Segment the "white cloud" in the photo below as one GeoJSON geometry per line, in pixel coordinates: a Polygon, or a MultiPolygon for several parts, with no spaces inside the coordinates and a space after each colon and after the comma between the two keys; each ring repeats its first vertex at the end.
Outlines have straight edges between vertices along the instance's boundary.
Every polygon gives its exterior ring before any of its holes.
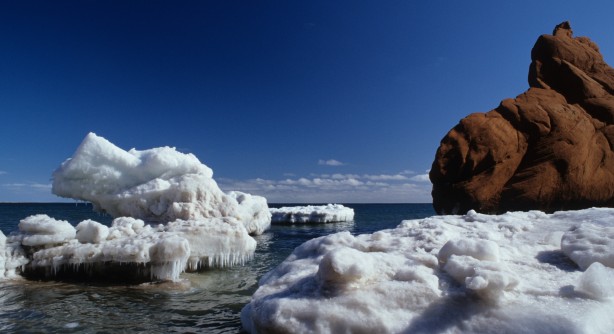
{"type": "Polygon", "coordinates": [[[427,172],[426,174],[422,174],[416,175],[410,178],[411,181],[420,182],[426,182],[430,183],[430,180],[429,175],[427,172]]]}
{"type": "Polygon", "coordinates": [[[8,173],[5,171],[0,170],[0,175],[3,175],[8,173]]]}
{"type": "Polygon", "coordinates": [[[49,190],[53,187],[52,186],[51,184],[45,184],[39,183],[32,182],[28,183],[12,183],[2,184],[3,187],[17,189],[40,189],[49,190]]]}
{"type": "Polygon", "coordinates": [[[370,180],[375,181],[389,181],[394,180],[398,181],[402,180],[406,180],[409,178],[405,176],[399,173],[400,174],[390,175],[383,174],[377,175],[364,175],[363,177],[370,180]]]}
{"type": "Polygon", "coordinates": [[[222,179],[217,180],[221,188],[227,191],[237,190],[263,196],[271,203],[322,203],[326,202],[347,203],[392,203],[431,202],[431,185],[427,174],[410,177],[398,173],[396,174],[311,174],[307,177],[298,177],[275,180],[256,179],[244,180],[222,179]]]}
{"type": "Polygon", "coordinates": [[[318,161],[319,166],[320,165],[333,166],[341,166],[345,164],[335,159],[323,160],[322,159],[318,161]]]}

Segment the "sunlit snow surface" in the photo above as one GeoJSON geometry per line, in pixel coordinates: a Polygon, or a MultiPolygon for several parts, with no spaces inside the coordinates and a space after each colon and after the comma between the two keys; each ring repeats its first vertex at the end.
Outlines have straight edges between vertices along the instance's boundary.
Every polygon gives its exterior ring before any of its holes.
{"type": "Polygon", "coordinates": [[[317,206],[301,206],[289,207],[273,208],[269,209],[272,215],[271,219],[273,223],[321,223],[340,222],[353,221],[354,217],[354,210],[339,204],[327,204],[329,205],[317,206]]]}
{"type": "Polygon", "coordinates": [[[614,325],[614,246],[614,209],[594,209],[548,214],[539,212],[515,212],[497,216],[484,215],[471,212],[463,216],[436,216],[424,219],[404,221],[397,228],[356,236],[343,232],[311,240],[298,247],[286,260],[262,278],[252,300],[241,312],[243,327],[253,333],[281,332],[302,333],[316,332],[439,333],[475,332],[502,333],[610,333],[614,325]]]}
{"type": "Polygon", "coordinates": [[[213,179],[213,171],[197,159],[194,155],[181,153],[170,147],[153,148],[141,151],[134,149],[125,151],[105,139],[90,132],[77,149],[73,156],[64,162],[53,174],[52,192],[59,196],[91,202],[97,210],[106,212],[114,217],[126,216],[152,221],[168,222],[178,219],[189,220],[216,217],[234,217],[245,225],[249,233],[260,234],[270,226],[270,215],[265,198],[237,192],[224,193],[213,179]]]}

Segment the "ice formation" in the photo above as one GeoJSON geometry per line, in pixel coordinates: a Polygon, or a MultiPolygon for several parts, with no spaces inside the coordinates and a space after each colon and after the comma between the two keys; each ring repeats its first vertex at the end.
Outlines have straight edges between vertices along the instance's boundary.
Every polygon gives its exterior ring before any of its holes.
{"type": "Polygon", "coordinates": [[[125,271],[121,275],[131,281],[168,280],[177,280],[180,273],[186,270],[195,270],[205,267],[224,267],[242,263],[252,257],[256,246],[256,241],[250,237],[242,224],[233,218],[210,218],[198,220],[177,220],[164,225],[151,226],[138,219],[123,217],[114,219],[111,228],[91,220],[83,221],[77,225],[76,229],[66,222],[58,221],[45,215],[35,215],[22,220],[19,225],[20,233],[8,236],[12,246],[3,248],[21,255],[23,259],[18,264],[23,266],[23,275],[38,278],[56,278],[62,275],[69,277],[83,275],[90,279],[108,279],[107,275],[118,275],[118,271],[125,271]]]}
{"type": "Polygon", "coordinates": [[[91,202],[95,209],[116,217],[111,228],[90,219],[83,221],[74,227],[66,221],[59,221],[45,215],[36,215],[25,218],[19,224],[19,232],[7,238],[3,233],[0,237],[0,277],[12,276],[19,270],[26,276],[37,278],[72,279],[78,276],[93,279],[140,281],[155,280],[176,280],[182,271],[212,267],[224,267],[243,263],[252,257],[257,243],[249,234],[260,234],[270,227],[271,215],[265,198],[239,192],[224,193],[212,178],[213,172],[193,155],[181,153],[170,147],[124,151],[102,137],[89,133],[71,158],[65,161],[53,174],[53,194],[91,202]],[[156,226],[145,223],[164,223],[156,226]]]}
{"type": "Polygon", "coordinates": [[[141,151],[134,149],[124,151],[107,140],[90,132],[77,149],[73,156],[64,162],[53,174],[52,192],[58,196],[72,198],[91,202],[97,210],[106,212],[114,217],[126,216],[152,221],[166,222],[178,219],[189,220],[217,217],[232,217],[242,222],[250,233],[259,234],[270,226],[270,215],[265,198],[248,194],[236,193],[227,194],[222,191],[212,177],[213,173],[211,169],[202,163],[192,154],[183,154],[170,147],[153,148],[141,151]]]}
{"type": "Polygon", "coordinates": [[[496,216],[478,214],[472,211],[463,216],[436,216],[424,219],[404,221],[396,228],[358,236],[343,232],[310,240],[299,246],[285,261],[260,279],[259,287],[241,313],[242,326],[250,332],[330,333],[334,332],[427,333],[488,332],[609,333],[614,327],[614,272],[612,260],[612,241],[614,237],[614,209],[594,209],[548,214],[539,212],[514,212],[496,216]]]}
{"type": "Polygon", "coordinates": [[[330,204],[323,206],[301,206],[291,207],[271,208],[270,211],[272,215],[271,219],[273,223],[321,223],[338,222],[353,221],[354,217],[354,210],[339,204],[330,204]]]}

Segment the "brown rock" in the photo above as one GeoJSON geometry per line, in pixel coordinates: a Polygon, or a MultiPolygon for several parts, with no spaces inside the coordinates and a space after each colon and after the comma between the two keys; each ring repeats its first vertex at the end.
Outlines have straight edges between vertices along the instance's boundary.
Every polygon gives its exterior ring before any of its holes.
{"type": "Polygon", "coordinates": [[[499,213],[515,210],[540,210],[548,212],[597,206],[614,206],[614,70],[605,63],[596,44],[585,37],[574,38],[568,21],[555,26],[553,35],[540,35],[531,52],[532,61],[529,71],[529,89],[514,99],[504,99],[497,108],[486,113],[474,113],[461,120],[442,140],[431,169],[430,178],[433,184],[433,205],[438,214],[464,213],[471,209],[487,213],[499,213]]]}

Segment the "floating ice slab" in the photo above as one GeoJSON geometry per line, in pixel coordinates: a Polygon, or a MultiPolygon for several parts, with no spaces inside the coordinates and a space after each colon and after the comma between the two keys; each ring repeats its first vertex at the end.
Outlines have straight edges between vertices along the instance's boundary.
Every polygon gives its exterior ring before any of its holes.
{"type": "Polygon", "coordinates": [[[23,258],[18,265],[24,265],[23,274],[28,277],[51,279],[72,279],[78,277],[103,280],[123,279],[128,281],[177,280],[182,271],[211,267],[225,267],[243,263],[254,255],[256,244],[255,240],[249,236],[243,225],[234,218],[210,218],[199,220],[176,220],[165,225],[151,226],[138,219],[123,217],[115,219],[110,228],[92,220],[87,220],[78,224],[76,229],[69,225],[72,230],[72,238],[65,238],[67,228],[62,221],[58,221],[45,215],[38,215],[25,218],[19,225],[20,233],[8,237],[11,245],[2,249],[9,249],[23,258]]]}
{"type": "Polygon", "coordinates": [[[404,221],[397,228],[358,236],[343,232],[311,240],[298,247],[284,262],[262,277],[250,303],[242,309],[241,317],[244,328],[250,332],[335,333],[339,332],[416,333],[519,333],[524,332],[609,333],[614,326],[614,286],[612,282],[611,241],[614,237],[614,209],[589,209],[580,211],[560,212],[549,215],[539,212],[515,212],[497,216],[484,215],[471,212],[463,216],[436,216],[424,219],[404,221]]]}
{"type": "Polygon", "coordinates": [[[107,140],[90,132],[77,149],[73,156],[64,162],[53,174],[52,192],[59,196],[92,202],[96,210],[103,211],[114,217],[126,216],[152,221],[166,222],[178,219],[188,220],[218,217],[232,217],[242,222],[251,234],[262,233],[270,224],[270,215],[266,201],[263,197],[240,193],[226,194],[220,189],[212,177],[213,173],[211,169],[202,163],[192,154],[183,154],[170,147],[155,148],[141,151],[134,149],[124,151],[107,140]]]}
{"type": "Polygon", "coordinates": [[[321,223],[338,222],[353,221],[354,217],[354,210],[339,204],[329,204],[324,206],[301,206],[291,207],[271,208],[270,211],[272,215],[272,223],[321,223]]]}

